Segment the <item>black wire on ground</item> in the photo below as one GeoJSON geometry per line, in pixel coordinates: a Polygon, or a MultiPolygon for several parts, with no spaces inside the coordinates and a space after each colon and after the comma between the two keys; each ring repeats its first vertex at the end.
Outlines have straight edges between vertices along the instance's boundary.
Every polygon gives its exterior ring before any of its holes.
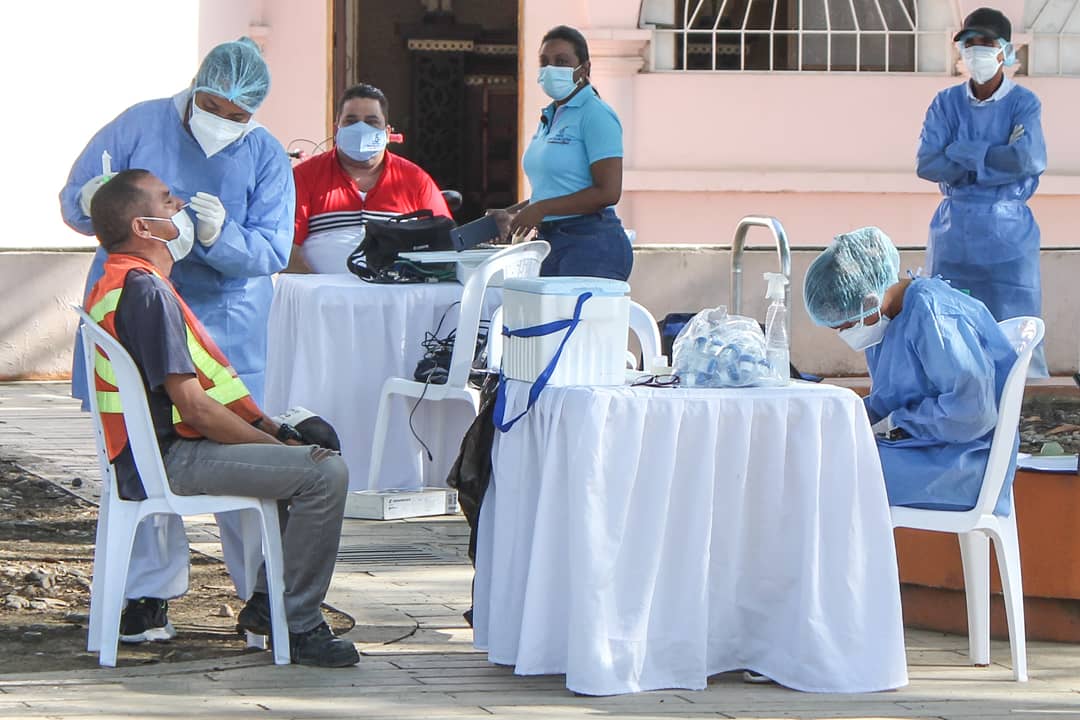
{"type": "MultiPolygon", "coordinates": [[[[426,332],[421,345],[425,352],[425,357],[430,357],[434,360],[440,353],[445,353],[452,359],[453,348],[456,338],[456,328],[448,333],[446,337],[440,339],[438,335],[450,310],[461,303],[457,301],[446,308],[434,332],[426,332]]],[[[436,365],[429,369],[426,375],[424,387],[409,413],[408,421],[410,432],[423,449],[429,462],[433,462],[433,454],[428,446],[416,431],[413,422],[414,415],[425,396],[436,370],[440,366],[436,365]]],[[[481,320],[478,329],[478,340],[482,329],[490,332],[490,320],[481,320]]],[[[449,368],[447,368],[447,378],[439,384],[445,383],[448,379],[449,368]]]]}

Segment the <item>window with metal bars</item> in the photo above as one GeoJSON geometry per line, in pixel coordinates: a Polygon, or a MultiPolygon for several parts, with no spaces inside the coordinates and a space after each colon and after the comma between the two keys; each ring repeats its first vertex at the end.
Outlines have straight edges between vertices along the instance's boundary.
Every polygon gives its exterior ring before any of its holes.
{"type": "Polygon", "coordinates": [[[653,70],[914,72],[919,66],[919,11],[917,0],[647,0],[642,7],[642,22],[654,27],[653,70]]]}
{"type": "Polygon", "coordinates": [[[1080,0],[1028,0],[1025,4],[1024,24],[1032,35],[1028,50],[1028,63],[1032,74],[1043,75],[1080,75],[1080,0]]]}

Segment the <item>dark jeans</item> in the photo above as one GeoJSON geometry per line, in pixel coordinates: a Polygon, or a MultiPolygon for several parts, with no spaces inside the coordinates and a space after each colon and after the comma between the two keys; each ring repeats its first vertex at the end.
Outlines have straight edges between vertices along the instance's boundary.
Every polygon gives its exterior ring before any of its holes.
{"type": "Polygon", "coordinates": [[[607,208],[603,212],[540,223],[538,238],[547,241],[551,247],[551,251],[541,266],[541,276],[583,276],[625,280],[629,277],[633,263],[632,249],[621,222],[613,209],[607,208]]]}

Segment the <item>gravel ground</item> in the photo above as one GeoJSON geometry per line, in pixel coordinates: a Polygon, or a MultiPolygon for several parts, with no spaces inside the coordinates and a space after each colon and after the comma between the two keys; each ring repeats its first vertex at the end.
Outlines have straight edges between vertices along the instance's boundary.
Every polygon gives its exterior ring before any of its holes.
{"type": "MultiPolygon", "coordinates": [[[[97,666],[97,656],[85,651],[97,508],[47,481],[27,475],[14,465],[0,460],[0,673],[65,670],[97,666]]],[[[235,614],[242,607],[222,563],[215,559],[192,552],[189,591],[184,597],[170,602],[169,615],[179,634],[170,642],[120,646],[118,665],[126,665],[234,657],[249,652],[235,629],[235,614]]],[[[323,608],[335,632],[341,634],[352,628],[351,617],[323,608]]]]}
{"type": "Polygon", "coordinates": [[[1045,443],[1058,443],[1066,454],[1080,453],[1080,398],[1036,395],[1027,399],[1022,409],[1021,432],[1021,452],[1039,453],[1045,443]]]}

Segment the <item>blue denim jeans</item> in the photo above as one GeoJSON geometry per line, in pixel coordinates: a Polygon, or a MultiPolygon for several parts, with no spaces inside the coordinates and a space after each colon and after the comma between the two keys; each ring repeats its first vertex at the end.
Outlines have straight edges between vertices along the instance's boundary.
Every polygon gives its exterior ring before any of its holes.
{"type": "Polygon", "coordinates": [[[551,247],[551,251],[541,266],[541,276],[583,276],[625,280],[629,277],[633,263],[632,249],[621,222],[613,209],[607,208],[603,212],[540,223],[538,238],[547,241],[551,247]]]}

